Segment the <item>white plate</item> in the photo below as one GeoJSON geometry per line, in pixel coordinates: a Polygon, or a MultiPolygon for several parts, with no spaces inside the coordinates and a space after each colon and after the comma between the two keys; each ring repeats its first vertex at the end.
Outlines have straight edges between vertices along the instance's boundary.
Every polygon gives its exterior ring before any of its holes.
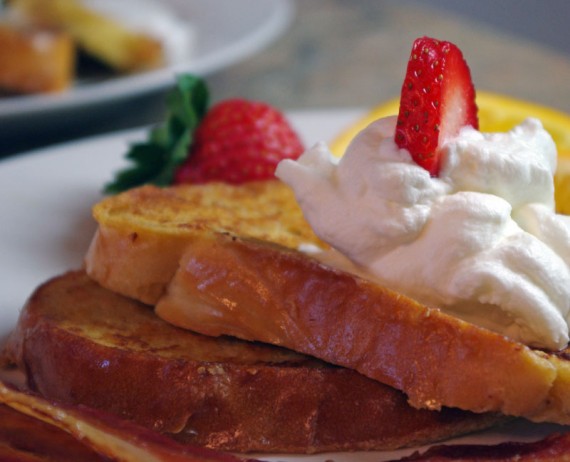
{"type": "MultiPolygon", "coordinates": [[[[90,215],[90,206],[101,198],[101,188],[124,163],[123,156],[129,143],[144,138],[145,130],[135,130],[89,139],[39,151],[0,162],[0,180],[5,196],[0,203],[0,215],[2,224],[0,228],[0,339],[8,333],[16,322],[19,309],[37,285],[49,278],[70,269],[79,267],[95,228],[90,215]]],[[[308,146],[320,140],[330,140],[332,136],[361,114],[360,110],[338,111],[307,111],[291,113],[290,118],[308,146]]],[[[459,442],[480,443],[494,443],[507,440],[533,440],[563,428],[550,425],[537,425],[518,421],[503,428],[455,440],[459,442]]],[[[409,454],[410,450],[383,453],[354,453],[324,454],[313,456],[260,456],[265,460],[292,461],[378,462],[409,454]]]]}
{"type": "Polygon", "coordinates": [[[82,108],[112,100],[127,98],[131,96],[167,87],[173,82],[176,73],[187,72],[204,75],[230,65],[250,55],[266,46],[283,32],[289,24],[293,16],[293,6],[290,0],[239,0],[239,8],[236,8],[236,0],[162,0],[176,11],[181,19],[187,20],[195,30],[195,45],[191,56],[188,61],[157,70],[125,76],[116,76],[100,82],[80,84],[60,95],[39,95],[14,97],[0,99],[0,122],[33,114],[41,113],[46,116],[50,113],[72,108],[82,108]]]}

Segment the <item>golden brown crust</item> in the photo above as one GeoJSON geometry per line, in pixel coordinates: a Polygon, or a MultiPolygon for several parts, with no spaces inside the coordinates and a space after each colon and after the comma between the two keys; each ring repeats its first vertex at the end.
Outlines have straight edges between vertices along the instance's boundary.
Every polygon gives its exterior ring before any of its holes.
{"type": "Polygon", "coordinates": [[[109,410],[182,440],[229,451],[302,452],[367,449],[389,449],[437,440],[488,426],[503,419],[495,415],[479,415],[448,409],[437,412],[416,410],[407,405],[404,395],[391,388],[346,369],[334,367],[284,349],[227,338],[210,338],[174,327],[156,317],[151,308],[101,288],[81,272],[72,272],[47,282],[34,293],[23,311],[10,341],[12,358],[28,373],[31,387],[47,397],[69,403],[80,403],[109,410]]]}
{"type": "Polygon", "coordinates": [[[161,188],[150,185],[143,186],[103,200],[93,207],[93,214],[96,221],[106,228],[140,231],[145,231],[167,239],[174,237],[189,238],[198,233],[229,230],[236,234],[277,243],[294,249],[301,244],[325,245],[316,236],[305,220],[290,188],[278,180],[253,182],[237,186],[214,182],[202,185],[183,185],[166,188],[161,188]]]}

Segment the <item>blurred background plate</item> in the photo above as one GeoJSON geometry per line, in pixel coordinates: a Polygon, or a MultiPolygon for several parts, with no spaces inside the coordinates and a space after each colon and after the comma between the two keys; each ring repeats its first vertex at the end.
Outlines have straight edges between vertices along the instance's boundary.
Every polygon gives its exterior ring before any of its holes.
{"type": "Polygon", "coordinates": [[[161,99],[163,90],[172,84],[176,73],[188,72],[204,76],[238,62],[259,51],[276,39],[287,29],[293,17],[294,9],[291,0],[240,0],[238,9],[234,0],[163,0],[184,20],[188,21],[194,30],[195,39],[192,53],[187,61],[153,71],[123,76],[117,76],[95,81],[78,81],[72,89],[60,95],[19,96],[0,99],[0,157],[27,148],[29,139],[44,137],[43,144],[58,140],[60,132],[65,132],[65,139],[74,134],[78,137],[89,133],[89,125],[109,118],[109,127],[121,129],[120,118],[127,108],[131,111],[142,111],[144,105],[150,104],[149,100],[154,94],[161,99]],[[9,144],[11,152],[3,148],[9,144]]]}

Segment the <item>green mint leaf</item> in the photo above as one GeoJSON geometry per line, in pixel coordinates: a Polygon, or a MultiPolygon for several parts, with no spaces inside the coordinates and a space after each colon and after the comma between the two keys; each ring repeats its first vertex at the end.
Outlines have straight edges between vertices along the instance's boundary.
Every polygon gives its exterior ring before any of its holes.
{"type": "Polygon", "coordinates": [[[167,114],[165,122],[153,128],[149,133],[146,141],[132,145],[125,157],[131,164],[116,174],[114,180],[105,185],[104,192],[114,194],[144,184],[154,184],[160,186],[167,186],[171,184],[176,170],[187,158],[195,130],[206,113],[209,105],[209,93],[205,82],[197,76],[186,74],[178,77],[175,87],[166,96],[167,114]]]}

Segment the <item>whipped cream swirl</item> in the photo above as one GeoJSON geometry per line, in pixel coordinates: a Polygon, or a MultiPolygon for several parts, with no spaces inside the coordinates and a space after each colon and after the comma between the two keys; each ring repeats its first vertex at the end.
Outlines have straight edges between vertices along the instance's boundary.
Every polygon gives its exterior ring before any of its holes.
{"type": "Polygon", "coordinates": [[[554,175],[557,157],[555,143],[537,119],[528,119],[508,133],[483,133],[466,126],[458,136],[445,143],[442,149],[442,169],[437,179],[413,161],[408,151],[398,148],[394,142],[395,116],[373,122],[354,139],[340,160],[332,155],[325,144],[319,143],[295,161],[283,160],[275,174],[292,187],[307,219],[317,234],[335,250],[316,254],[325,262],[356,273],[465,320],[490,329],[530,346],[555,350],[566,346],[569,338],[570,290],[570,221],[554,212],[554,175]]]}

